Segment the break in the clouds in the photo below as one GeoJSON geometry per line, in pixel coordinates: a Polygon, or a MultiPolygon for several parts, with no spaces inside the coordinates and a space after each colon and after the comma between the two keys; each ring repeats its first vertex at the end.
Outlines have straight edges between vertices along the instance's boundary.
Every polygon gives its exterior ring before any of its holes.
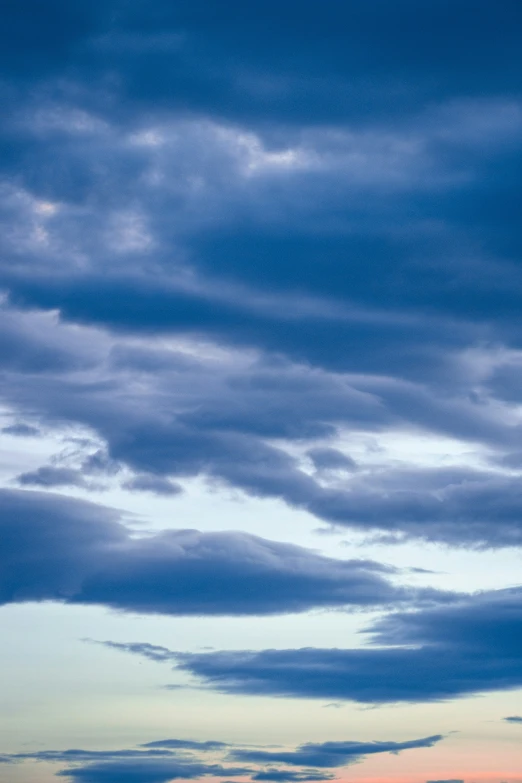
{"type": "Polygon", "coordinates": [[[138,643],[126,644],[107,642],[108,646],[163,662],[171,661],[200,680],[208,687],[224,693],[299,698],[343,700],[374,704],[441,701],[479,693],[522,688],[521,644],[522,594],[520,587],[476,594],[451,605],[387,614],[368,628],[372,644],[351,649],[306,648],[298,649],[273,649],[257,651],[221,651],[201,653],[185,653],[138,643]]]}
{"type": "Polygon", "coordinates": [[[367,560],[335,560],[298,546],[270,541],[240,532],[201,533],[195,530],[172,530],[138,535],[130,533],[116,510],[58,495],[16,490],[1,490],[2,572],[0,599],[2,603],[54,600],[74,604],[98,604],[130,612],[181,615],[263,615],[300,612],[315,608],[367,608],[403,604],[457,600],[455,595],[432,589],[407,587],[394,584],[395,569],[367,560]]]}

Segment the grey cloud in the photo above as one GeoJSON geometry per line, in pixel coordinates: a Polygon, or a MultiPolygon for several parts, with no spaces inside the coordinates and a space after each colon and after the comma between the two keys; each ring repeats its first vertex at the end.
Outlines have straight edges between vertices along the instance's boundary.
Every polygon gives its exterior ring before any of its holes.
{"type": "Polygon", "coordinates": [[[254,774],[251,779],[257,781],[274,781],[274,783],[292,783],[302,781],[318,781],[334,779],[334,775],[324,771],[294,772],[284,769],[269,768],[269,769],[254,774]]]}
{"type": "Polygon", "coordinates": [[[3,427],[0,431],[4,434],[17,436],[24,437],[37,437],[41,434],[38,428],[28,424],[22,423],[18,423],[3,427]]]}
{"type": "MultiPolygon", "coordinates": [[[[257,361],[229,351],[220,363],[208,358],[191,359],[187,367],[176,360],[168,371],[148,374],[137,383],[104,364],[114,344],[106,335],[80,332],[79,353],[87,343],[92,370],[89,378],[76,370],[77,356],[67,374],[43,374],[36,389],[30,375],[6,374],[1,389],[12,405],[29,410],[55,426],[69,421],[93,429],[107,445],[74,468],[44,467],[20,476],[23,483],[49,487],[62,484],[85,485],[84,475],[113,476],[126,464],[137,474],[128,480],[125,488],[174,495],[179,489],[174,479],[202,474],[258,497],[276,497],[329,523],[399,537],[412,537],[475,547],[521,545],[519,478],[494,471],[465,469],[366,468],[353,472],[351,458],[333,447],[309,447],[307,456],[323,466],[319,472],[325,483],[303,471],[300,461],[267,439],[313,440],[335,435],[339,428],[380,431],[404,426],[407,420],[466,437],[482,437],[498,450],[508,448],[518,435],[518,426],[507,426],[482,409],[462,401],[441,402],[416,385],[385,381],[380,384],[265,358],[257,361]],[[331,471],[325,465],[343,465],[342,483],[336,470],[331,471]]],[[[74,353],[74,331],[66,327],[60,339],[74,353]]]]}
{"type": "Polygon", "coordinates": [[[318,607],[368,608],[377,606],[455,600],[455,595],[431,589],[395,586],[388,578],[389,570],[374,561],[354,560],[334,560],[297,546],[273,542],[243,533],[203,533],[193,530],[172,530],[136,537],[122,524],[120,514],[113,510],[57,495],[0,489],[1,525],[3,539],[0,601],[4,603],[27,601],[55,600],[75,604],[98,604],[124,611],[186,615],[219,614],[224,615],[273,614],[305,611],[318,607]]]}
{"type": "Polygon", "coordinates": [[[218,777],[229,776],[241,776],[247,774],[250,770],[243,768],[224,767],[220,765],[208,765],[196,762],[192,763],[169,759],[127,760],[123,759],[98,763],[91,763],[85,766],[78,766],[63,770],[56,774],[60,777],[65,777],[73,781],[83,781],[87,783],[113,783],[117,781],[123,783],[168,783],[173,780],[182,779],[188,780],[197,779],[206,776],[218,777]]]}
{"type": "Polygon", "coordinates": [[[86,483],[80,471],[71,468],[48,466],[44,466],[34,471],[23,473],[17,477],[17,481],[23,486],[31,486],[48,488],[64,486],[70,486],[85,487],[86,483]]]}
{"type": "MultiPolygon", "coordinates": [[[[345,700],[371,704],[438,701],[495,691],[511,690],[522,687],[521,644],[522,588],[477,593],[451,605],[385,615],[368,628],[372,645],[350,649],[311,648],[251,651],[220,651],[204,653],[185,653],[177,651],[162,651],[162,661],[172,661],[179,668],[198,678],[205,686],[223,693],[300,698],[345,700]]],[[[127,651],[141,654],[140,644],[127,647],[127,651]]],[[[270,760],[283,760],[277,753],[270,760]]]]}
{"type": "Polygon", "coordinates": [[[316,447],[308,451],[307,455],[312,461],[317,470],[338,470],[353,471],[357,469],[357,464],[353,458],[336,449],[330,448],[322,448],[316,447]]]}
{"type": "Polygon", "coordinates": [[[120,472],[121,466],[109,457],[105,450],[99,449],[84,459],[81,465],[81,471],[89,475],[108,477],[116,475],[120,472]]]}
{"type": "MultiPolygon", "coordinates": [[[[172,749],[164,747],[159,748],[144,746],[138,749],[108,750],[101,751],[77,749],[57,750],[46,750],[13,754],[3,757],[1,762],[9,764],[31,761],[64,764],[69,765],[56,773],[58,777],[64,777],[74,781],[81,780],[90,783],[112,783],[122,781],[126,783],[164,783],[176,779],[197,779],[207,776],[217,777],[228,776],[232,777],[248,775],[251,771],[249,767],[225,766],[218,763],[205,763],[189,753],[182,757],[177,755],[172,749]]],[[[180,740],[177,748],[190,751],[199,750],[210,750],[204,742],[200,743],[180,740]]],[[[209,743],[212,747],[216,743],[209,743]]]]}
{"type": "Polygon", "coordinates": [[[229,743],[209,740],[207,741],[199,741],[175,739],[167,739],[150,742],[140,746],[144,748],[160,748],[174,750],[178,749],[185,750],[211,751],[222,750],[230,747],[229,743]]]}
{"type": "Polygon", "coordinates": [[[493,472],[454,469],[450,471],[440,469],[403,471],[391,469],[376,475],[353,481],[348,491],[325,491],[312,501],[310,510],[321,518],[341,526],[380,530],[393,536],[410,536],[474,547],[520,546],[522,539],[522,527],[520,523],[522,508],[522,497],[518,476],[503,476],[493,472]]]}
{"type": "MultiPolygon", "coordinates": [[[[204,476],[259,497],[278,498],[329,523],[466,546],[520,546],[518,479],[492,472],[430,489],[411,489],[396,470],[389,471],[396,484],[386,491],[378,474],[361,479],[346,455],[339,456],[325,442],[347,432],[404,430],[448,436],[498,452],[498,466],[519,468],[516,408],[520,390],[518,356],[500,363],[491,371],[469,372],[469,354],[477,348],[518,353],[521,344],[519,258],[522,242],[516,210],[522,117],[518,86],[517,3],[506,0],[492,17],[486,2],[475,3],[473,31],[468,30],[466,3],[423,6],[404,0],[394,9],[381,0],[325,4],[318,19],[311,6],[290,3],[283,12],[273,2],[239,4],[210,26],[207,4],[119,4],[93,2],[83,12],[53,0],[47,13],[21,15],[14,6],[5,14],[5,52],[9,85],[1,88],[10,110],[0,127],[2,254],[0,283],[11,304],[2,315],[2,400],[21,416],[33,414],[47,427],[77,425],[94,430],[107,447],[108,459],[137,473],[125,488],[171,494],[184,476],[204,476]],[[298,443],[319,468],[312,477],[278,443],[298,443]],[[204,350],[185,356],[177,343],[185,340],[204,350]]],[[[46,487],[83,479],[44,467],[21,480],[46,487]]]]}
{"type": "Polygon", "coordinates": [[[151,492],[158,495],[173,496],[182,492],[182,488],[177,484],[167,479],[160,476],[142,474],[135,477],[124,483],[123,487],[129,490],[151,492]]]}
{"type": "Polygon", "coordinates": [[[241,761],[264,763],[278,762],[298,766],[330,767],[339,767],[354,763],[369,755],[384,753],[397,754],[404,750],[419,748],[431,748],[445,738],[441,734],[420,739],[403,742],[341,742],[307,743],[300,746],[296,751],[270,751],[238,750],[232,751],[231,758],[241,761]]]}
{"type": "MultiPolygon", "coordinates": [[[[1,391],[12,406],[37,414],[51,425],[73,422],[94,429],[107,444],[106,470],[113,475],[123,463],[139,473],[129,484],[150,491],[171,492],[171,477],[204,474],[258,496],[278,497],[329,522],[461,544],[501,546],[516,545],[519,540],[517,479],[492,472],[467,471],[465,480],[439,470],[439,480],[426,487],[426,471],[417,470],[415,483],[399,470],[349,475],[343,486],[324,487],[301,469],[298,462],[281,449],[266,443],[268,438],[311,439],[334,436],[339,429],[383,431],[410,423],[465,438],[481,439],[498,449],[509,449],[518,436],[518,428],[496,419],[492,411],[460,397],[439,399],[434,392],[419,385],[387,379],[379,380],[322,371],[265,356],[257,360],[229,351],[220,362],[210,358],[179,360],[179,351],[151,348],[146,355],[154,363],[157,350],[159,369],[136,382],[109,360],[116,350],[143,353],[120,338],[119,343],[102,332],[59,325],[48,315],[7,311],[10,328],[35,344],[31,350],[36,352],[43,333],[51,351],[62,355],[60,373],[49,366],[35,387],[32,374],[18,371],[4,375],[1,391]]],[[[307,450],[312,459],[353,466],[348,456],[330,447],[313,447],[307,450]]],[[[84,473],[101,471],[101,462],[92,455],[81,467],[84,473]]],[[[53,478],[46,467],[27,479],[41,484],[53,478]]],[[[78,483],[83,477],[69,474],[68,480],[78,483]]]]}
{"type": "Polygon", "coordinates": [[[402,742],[359,742],[309,743],[287,753],[264,750],[237,750],[230,752],[228,743],[211,741],[171,740],[151,742],[136,748],[100,751],[79,749],[47,750],[10,754],[0,758],[2,763],[9,764],[31,761],[64,764],[68,766],[57,773],[58,777],[67,777],[73,780],[86,780],[90,783],[121,781],[132,783],[164,783],[177,778],[196,779],[206,776],[222,777],[227,775],[231,777],[248,776],[255,781],[273,781],[277,783],[307,783],[312,781],[331,780],[335,776],[325,768],[345,766],[360,761],[370,755],[385,753],[397,753],[418,748],[431,748],[444,738],[440,735],[402,742]],[[222,760],[214,763],[202,762],[196,754],[210,752],[221,755],[222,760]],[[280,760],[286,767],[258,766],[272,760],[280,760]],[[248,766],[230,766],[231,761],[235,758],[250,762],[248,766]],[[307,764],[311,758],[318,759],[318,765],[324,769],[315,769],[307,764]],[[299,771],[287,767],[302,767],[299,771]]]}
{"type": "Polygon", "coordinates": [[[170,661],[174,658],[172,651],[162,646],[145,643],[120,643],[109,641],[101,641],[89,639],[85,639],[86,642],[97,644],[101,644],[109,648],[140,655],[155,662],[161,662],[170,661]]]}

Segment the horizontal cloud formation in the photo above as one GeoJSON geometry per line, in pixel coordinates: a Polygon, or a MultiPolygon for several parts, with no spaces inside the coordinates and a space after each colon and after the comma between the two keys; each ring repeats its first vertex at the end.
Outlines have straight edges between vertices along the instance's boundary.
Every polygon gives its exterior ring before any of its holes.
{"type": "Polygon", "coordinates": [[[519,546],[522,540],[522,496],[516,471],[518,427],[506,422],[507,411],[500,414],[497,406],[470,406],[458,398],[442,400],[416,383],[327,372],[280,360],[255,357],[222,349],[221,355],[199,355],[193,343],[182,343],[181,350],[131,347],[131,341],[88,329],[75,329],[58,324],[53,316],[7,310],[2,314],[5,335],[13,337],[13,354],[3,353],[4,379],[0,387],[9,406],[23,407],[38,423],[56,427],[68,421],[94,431],[106,446],[95,451],[78,448],[76,457],[18,475],[21,486],[99,488],[107,481],[121,480],[125,489],[175,496],[182,488],[173,478],[201,475],[259,497],[277,497],[331,524],[382,533],[392,538],[412,537],[470,546],[519,546]],[[304,445],[331,438],[347,429],[367,435],[394,432],[397,438],[411,424],[438,435],[481,440],[496,463],[490,468],[384,465],[367,458],[363,466],[339,448],[304,445]],[[38,386],[34,385],[34,356],[39,357],[38,386]],[[295,442],[302,454],[291,453],[287,444],[295,442]],[[124,466],[133,470],[130,478],[122,472],[124,466]]]}
{"type": "Polygon", "coordinates": [[[328,780],[334,777],[332,774],[324,772],[313,773],[301,772],[294,772],[284,769],[270,768],[252,775],[252,780],[257,781],[274,781],[274,783],[287,783],[315,781],[328,780]]]}
{"type": "Polygon", "coordinates": [[[243,749],[227,753],[228,744],[213,741],[201,742],[175,739],[148,743],[139,748],[109,751],[94,751],[77,749],[58,751],[48,750],[0,756],[0,764],[12,764],[31,760],[72,765],[58,772],[58,776],[91,783],[164,783],[177,779],[197,779],[207,776],[249,777],[253,781],[273,781],[277,783],[301,783],[332,779],[332,773],[310,767],[310,763],[321,768],[344,766],[361,760],[368,755],[384,753],[394,753],[417,748],[431,748],[444,738],[440,735],[423,739],[401,742],[359,742],[308,744],[293,752],[279,753],[243,749]],[[223,759],[217,763],[210,763],[197,757],[195,753],[221,753],[223,759]],[[267,761],[278,761],[288,767],[303,767],[298,771],[286,768],[259,767],[267,761]],[[244,767],[229,766],[230,759],[241,758],[256,765],[244,767]],[[312,759],[318,759],[317,765],[312,759]]]}
{"type": "MultiPolygon", "coordinates": [[[[179,779],[194,780],[202,777],[245,776],[251,772],[251,768],[224,766],[218,763],[209,763],[189,754],[182,756],[167,747],[149,749],[147,744],[138,749],[111,750],[97,751],[76,749],[64,750],[48,750],[0,756],[1,763],[6,764],[34,761],[72,765],[56,773],[58,777],[65,777],[72,781],[87,781],[87,783],[164,783],[179,779]]],[[[178,740],[177,749],[208,751],[220,749],[223,743],[202,743],[178,740]]]]}
{"type": "MultiPolygon", "coordinates": [[[[0,489],[0,603],[48,600],[165,615],[265,615],[323,609],[380,609],[389,613],[370,627],[370,644],[354,649],[304,649],[186,653],[144,643],[107,645],[182,668],[206,687],[230,693],[377,703],[431,701],[522,686],[522,588],[465,596],[399,585],[400,573],[372,561],[330,559],[307,549],[235,532],[208,533],[181,529],[136,534],[116,510],[53,494],[71,487],[77,495],[111,489],[159,495],[173,509],[190,480],[260,499],[275,499],[339,531],[354,530],[381,542],[422,541],[474,549],[522,546],[522,378],[520,164],[522,157],[521,0],[247,0],[23,0],[1,10],[0,53],[0,435],[19,450],[42,438],[29,463],[4,459],[5,481],[18,490],[0,489]],[[59,452],[34,460],[56,441],[59,452]]],[[[366,755],[432,746],[438,735],[408,742],[307,743],[293,750],[229,748],[218,743],[166,740],[103,756],[87,751],[57,751],[53,761],[69,766],[58,774],[80,783],[149,783],[250,774],[251,780],[312,781],[366,755]],[[253,769],[200,760],[203,752],[248,757],[253,769]]]]}
{"type": "Polygon", "coordinates": [[[243,775],[249,770],[237,770],[216,765],[209,765],[179,761],[175,759],[152,759],[143,760],[134,759],[109,761],[68,768],[57,773],[58,777],[64,777],[75,783],[79,781],[86,783],[168,783],[174,780],[196,780],[208,776],[217,777],[243,775]]]}
{"type": "Polygon", "coordinates": [[[58,777],[65,777],[72,781],[85,781],[89,783],[166,783],[176,779],[195,780],[203,777],[244,776],[250,773],[250,768],[225,767],[220,764],[205,763],[191,758],[177,758],[166,751],[157,753],[131,750],[115,751],[97,751],[67,750],[65,751],[44,751],[32,754],[18,754],[2,757],[2,763],[8,764],[31,760],[45,762],[74,764],[56,773],[58,777]]]}
{"type": "Polygon", "coordinates": [[[510,716],[505,718],[504,717],[504,721],[509,723],[516,724],[522,724],[522,716],[510,716]]]}
{"type": "MultiPolygon", "coordinates": [[[[85,427],[102,442],[109,462],[133,473],[120,479],[126,489],[175,497],[187,476],[203,476],[258,497],[278,498],[330,524],[467,546],[520,546],[522,542],[520,482],[521,284],[516,261],[522,249],[522,233],[517,210],[522,121],[518,0],[501,0],[493,10],[486,0],[445,0],[424,4],[408,0],[327,0],[320,5],[296,0],[229,2],[217,12],[209,0],[190,2],[94,0],[87,5],[53,0],[45,5],[30,1],[27,14],[11,2],[4,14],[0,46],[6,76],[0,94],[7,111],[0,123],[0,288],[7,298],[0,325],[0,397],[14,415],[4,434],[27,436],[70,425],[85,427]],[[472,471],[465,456],[452,474],[364,463],[338,446],[354,435],[406,434],[451,439],[450,446],[480,454],[484,466],[472,471]]],[[[51,464],[18,475],[23,486],[94,488],[86,466],[51,464]]]]}
{"type": "MultiPolygon", "coordinates": [[[[180,668],[199,678],[210,688],[226,693],[302,698],[349,700],[364,703],[426,702],[443,700],[472,694],[522,688],[522,588],[476,594],[451,605],[389,614],[374,623],[369,630],[375,645],[352,649],[313,648],[254,651],[222,651],[202,653],[183,653],[138,643],[126,644],[107,642],[108,646],[163,662],[173,661],[180,668]]],[[[322,763],[318,755],[315,765],[322,763]]],[[[304,756],[310,746],[304,746],[304,756]]]]}
{"type": "Polygon", "coordinates": [[[352,607],[361,608],[404,603],[455,600],[455,595],[431,589],[395,586],[390,579],[395,570],[367,560],[333,560],[301,547],[273,542],[243,533],[202,533],[192,530],[170,530],[137,537],[123,525],[116,511],[63,496],[16,490],[0,490],[2,547],[0,589],[0,603],[53,600],[76,604],[99,604],[125,611],[185,615],[211,614],[226,615],[270,614],[299,612],[321,607],[352,607]]]}
{"type": "Polygon", "coordinates": [[[296,750],[288,752],[278,751],[235,750],[231,753],[231,757],[239,761],[260,763],[269,762],[278,762],[296,766],[339,767],[354,763],[366,756],[381,753],[397,753],[408,749],[432,747],[443,739],[442,735],[435,735],[422,739],[404,742],[340,742],[308,743],[301,746],[296,750]]]}

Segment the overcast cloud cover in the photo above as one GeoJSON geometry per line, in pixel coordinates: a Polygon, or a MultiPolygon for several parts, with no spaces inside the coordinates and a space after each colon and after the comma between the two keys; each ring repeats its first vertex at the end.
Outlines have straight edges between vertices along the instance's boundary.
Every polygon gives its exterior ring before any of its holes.
{"type": "Polygon", "coordinates": [[[522,590],[519,573],[522,538],[522,302],[520,192],[522,149],[522,7],[519,0],[94,0],[6,0],[0,11],[0,369],[0,606],[22,641],[5,633],[6,713],[16,715],[0,751],[0,782],[47,783],[56,775],[77,783],[167,783],[174,780],[317,781],[330,778],[400,783],[471,781],[521,783],[521,756],[516,761],[522,681],[522,590]],[[479,696],[490,719],[475,723],[469,699],[479,696]],[[312,742],[321,699],[331,709],[312,742]],[[39,697],[25,675],[29,670],[47,692],[39,697]],[[374,724],[365,723],[359,704],[373,707],[374,724]],[[24,618],[40,612],[45,635],[24,618]],[[195,734],[182,715],[199,715],[195,734]],[[59,720],[70,714],[66,737],[59,720]]]}

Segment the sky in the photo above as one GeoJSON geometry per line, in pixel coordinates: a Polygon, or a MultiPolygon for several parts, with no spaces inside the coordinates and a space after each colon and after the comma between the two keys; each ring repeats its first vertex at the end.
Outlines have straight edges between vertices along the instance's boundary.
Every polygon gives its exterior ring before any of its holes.
{"type": "Polygon", "coordinates": [[[261,783],[522,783],[522,226],[520,218],[522,159],[522,7],[519,0],[57,0],[5,0],[0,10],[0,659],[0,783],[261,783]]]}

